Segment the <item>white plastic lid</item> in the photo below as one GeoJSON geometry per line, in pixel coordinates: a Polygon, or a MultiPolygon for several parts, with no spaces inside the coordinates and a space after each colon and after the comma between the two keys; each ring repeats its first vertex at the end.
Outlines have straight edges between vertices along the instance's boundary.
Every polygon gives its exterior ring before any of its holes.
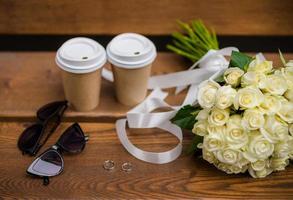
{"type": "Polygon", "coordinates": [[[133,33],[123,33],[113,38],[106,48],[108,60],[109,62],[118,67],[132,69],[143,67],[153,62],[157,55],[155,46],[152,41],[145,37],[139,34],[133,33]]]}
{"type": "Polygon", "coordinates": [[[64,43],[58,50],[56,56],[56,62],[59,67],[64,70],[73,73],[81,74],[84,73],[88,73],[96,70],[104,65],[106,61],[106,53],[104,47],[95,41],[91,39],[83,37],[77,37],[69,40],[64,43]]]}

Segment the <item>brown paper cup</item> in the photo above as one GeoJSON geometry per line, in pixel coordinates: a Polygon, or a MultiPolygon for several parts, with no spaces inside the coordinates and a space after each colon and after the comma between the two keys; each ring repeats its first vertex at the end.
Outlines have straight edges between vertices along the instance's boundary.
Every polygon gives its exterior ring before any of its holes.
{"type": "Polygon", "coordinates": [[[78,111],[88,111],[93,109],[97,107],[99,103],[100,92],[101,82],[101,69],[99,69],[93,72],[82,74],[78,74],[72,73],[62,70],[63,87],[64,89],[66,99],[69,101],[73,108],[77,110],[78,111]]]}
{"type": "Polygon", "coordinates": [[[143,101],[147,94],[147,91],[148,79],[150,76],[151,68],[151,64],[148,65],[144,67],[133,69],[129,69],[118,67],[112,64],[112,69],[114,77],[114,81],[116,96],[117,100],[124,105],[133,106],[143,101]]]}
{"type": "Polygon", "coordinates": [[[121,103],[125,105],[133,106],[143,101],[147,94],[148,79],[149,79],[151,70],[151,66],[157,55],[155,46],[152,41],[142,35],[134,33],[123,33],[113,38],[106,48],[108,61],[111,63],[114,78],[114,82],[116,93],[117,100],[121,103]]]}
{"type": "Polygon", "coordinates": [[[81,37],[77,37],[69,40],[64,43],[57,51],[55,59],[57,66],[61,69],[63,82],[63,86],[66,100],[68,100],[71,106],[78,111],[88,111],[94,109],[99,104],[99,100],[101,83],[101,72],[102,68],[106,61],[106,53],[104,48],[100,44],[93,40],[88,38],[81,37]]]}

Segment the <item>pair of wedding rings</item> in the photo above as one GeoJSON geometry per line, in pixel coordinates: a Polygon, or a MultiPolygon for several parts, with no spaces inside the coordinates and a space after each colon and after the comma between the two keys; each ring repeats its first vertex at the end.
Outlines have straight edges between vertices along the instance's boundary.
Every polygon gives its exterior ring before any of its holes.
{"type": "MultiPolygon", "coordinates": [[[[105,162],[104,160],[103,167],[104,169],[109,171],[114,169],[115,168],[115,164],[114,161],[110,160],[106,160],[105,162]]],[[[132,170],[132,164],[130,162],[126,162],[121,165],[121,169],[126,172],[131,172],[132,170]]]]}

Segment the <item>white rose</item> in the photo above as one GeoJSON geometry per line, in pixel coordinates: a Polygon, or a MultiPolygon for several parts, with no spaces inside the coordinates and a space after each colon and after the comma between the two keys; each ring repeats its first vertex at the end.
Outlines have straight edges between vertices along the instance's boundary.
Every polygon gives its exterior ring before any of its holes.
{"type": "Polygon", "coordinates": [[[275,143],[279,141],[286,140],[288,135],[288,124],[287,124],[279,119],[278,118],[278,117],[274,115],[270,115],[265,117],[265,122],[264,127],[261,127],[260,130],[261,134],[269,141],[272,143],[275,143]]]}
{"type": "Polygon", "coordinates": [[[216,96],[216,104],[214,105],[220,109],[225,109],[231,106],[232,105],[237,92],[235,91],[237,90],[233,89],[230,85],[226,86],[222,86],[222,87],[218,89],[216,96]]]}
{"type": "Polygon", "coordinates": [[[213,107],[215,103],[217,90],[220,88],[220,85],[214,81],[208,80],[206,81],[205,81],[199,85],[198,96],[198,102],[202,108],[209,108],[213,107]]]}
{"type": "Polygon", "coordinates": [[[235,126],[233,125],[241,126],[242,116],[238,114],[234,114],[230,116],[228,122],[227,121],[227,126],[231,126],[229,125],[235,126]]]}
{"type": "Polygon", "coordinates": [[[255,130],[260,128],[264,126],[265,120],[263,115],[259,110],[255,109],[246,109],[243,115],[242,121],[241,123],[245,130],[255,130]]]}
{"type": "Polygon", "coordinates": [[[224,78],[225,82],[233,87],[237,87],[240,83],[241,79],[241,77],[244,73],[244,71],[239,68],[235,67],[233,68],[228,68],[224,73],[224,78]]]}
{"type": "Polygon", "coordinates": [[[256,162],[257,160],[266,159],[270,156],[271,156],[274,150],[274,145],[271,143],[260,134],[259,131],[251,131],[249,135],[249,142],[243,153],[243,156],[248,160],[251,162],[256,162]]]}
{"type": "Polygon", "coordinates": [[[288,156],[290,153],[292,148],[293,148],[290,143],[290,139],[290,138],[283,141],[281,141],[275,144],[274,149],[273,157],[277,158],[281,158],[288,157],[288,156]]]}
{"type": "Polygon", "coordinates": [[[193,133],[199,135],[199,136],[203,136],[208,134],[207,127],[208,124],[206,120],[201,120],[197,121],[194,125],[194,126],[192,130],[193,133]]]}
{"type": "Polygon", "coordinates": [[[228,174],[233,174],[244,173],[247,169],[247,167],[246,166],[242,167],[237,166],[239,165],[234,165],[223,163],[220,162],[220,163],[214,165],[220,170],[223,171],[228,174]]]}
{"type": "Polygon", "coordinates": [[[288,155],[291,160],[293,160],[293,137],[291,136],[290,136],[287,142],[289,147],[289,154],[288,155]]]}
{"type": "Polygon", "coordinates": [[[249,65],[248,69],[247,70],[248,72],[253,71],[255,72],[267,74],[271,72],[273,68],[273,66],[271,61],[262,61],[257,58],[256,59],[252,61],[249,65]]]}
{"type": "Polygon", "coordinates": [[[200,110],[196,117],[196,120],[207,120],[211,109],[204,109],[200,110]]]}
{"type": "Polygon", "coordinates": [[[239,167],[242,167],[242,172],[245,172],[247,170],[249,163],[250,165],[250,161],[249,161],[245,158],[243,156],[243,154],[242,157],[237,164],[239,167]]]}
{"type": "Polygon", "coordinates": [[[216,108],[215,106],[211,111],[210,116],[209,114],[208,120],[209,124],[216,126],[221,126],[223,125],[228,121],[229,117],[229,110],[225,109],[226,110],[216,108]]]}
{"type": "Polygon", "coordinates": [[[274,75],[268,75],[265,80],[261,81],[260,83],[260,87],[263,91],[268,92],[274,95],[283,95],[286,91],[288,88],[288,86],[286,81],[283,76],[272,74],[274,75]]]}
{"type": "Polygon", "coordinates": [[[230,170],[230,165],[229,165],[225,163],[220,163],[222,162],[219,163],[215,165],[219,170],[223,171],[228,174],[232,174],[233,173],[231,169],[230,170]]]}
{"type": "Polygon", "coordinates": [[[225,137],[225,139],[228,145],[231,149],[239,149],[244,146],[248,143],[248,135],[241,126],[241,125],[234,123],[236,124],[230,123],[227,124],[226,132],[225,137]]]}
{"type": "Polygon", "coordinates": [[[219,162],[214,155],[213,152],[208,151],[207,149],[203,149],[202,152],[203,159],[207,161],[212,164],[215,164],[219,162]]]}
{"type": "Polygon", "coordinates": [[[277,112],[278,116],[282,119],[288,123],[293,123],[293,102],[284,101],[283,100],[281,109],[277,112]]]}
{"type": "Polygon", "coordinates": [[[289,132],[291,135],[292,137],[293,135],[293,124],[290,124],[289,127],[289,132]]]}
{"type": "Polygon", "coordinates": [[[289,166],[289,159],[288,157],[282,158],[273,158],[275,157],[271,158],[271,167],[274,171],[278,171],[285,170],[285,168],[288,164],[289,166]]]}
{"type": "MultiPolygon", "coordinates": [[[[208,151],[215,151],[221,149],[225,146],[225,142],[224,140],[222,131],[225,131],[220,128],[216,130],[216,128],[215,127],[215,132],[208,132],[211,133],[211,134],[204,136],[203,145],[203,149],[207,150],[208,151]]],[[[210,130],[209,128],[208,126],[208,130],[210,130]]]]}
{"type": "Polygon", "coordinates": [[[283,68],[279,69],[281,70],[276,70],[274,74],[283,76],[283,77],[286,81],[289,88],[292,89],[293,87],[293,67],[287,67],[283,68]]]}
{"type": "Polygon", "coordinates": [[[214,153],[216,157],[220,162],[228,164],[235,164],[240,160],[241,156],[240,152],[236,150],[227,148],[224,149],[220,150],[219,150],[215,152],[214,153]]]}
{"type": "Polygon", "coordinates": [[[287,90],[284,94],[284,95],[289,101],[293,102],[293,88],[291,88],[287,90]]]}
{"type": "Polygon", "coordinates": [[[260,105],[263,101],[264,97],[262,93],[259,89],[251,87],[247,87],[245,88],[239,89],[235,97],[234,101],[234,105],[235,109],[239,110],[239,107],[246,109],[249,108],[253,108],[260,105]]]}
{"type": "MultiPolygon", "coordinates": [[[[292,80],[293,74],[293,66],[286,66],[288,67],[284,68],[285,72],[285,74],[291,77],[292,80]]],[[[291,59],[290,61],[292,61],[291,64],[293,62],[291,59]]]]}
{"type": "Polygon", "coordinates": [[[240,167],[236,165],[230,165],[229,168],[230,170],[233,174],[244,173],[246,170],[247,169],[246,166],[242,167],[240,167]]]}
{"type": "Polygon", "coordinates": [[[267,176],[273,172],[273,170],[271,168],[267,167],[262,170],[258,171],[254,171],[251,166],[250,168],[249,166],[248,170],[249,174],[254,178],[263,178],[267,176]]]}
{"type": "Polygon", "coordinates": [[[224,126],[216,126],[209,124],[208,123],[207,129],[209,134],[211,135],[215,135],[223,137],[225,135],[226,131],[226,127],[224,126]]]}
{"type": "Polygon", "coordinates": [[[284,76],[283,75],[284,70],[283,72],[284,68],[278,68],[280,69],[276,69],[273,74],[278,75],[284,76]]]}
{"type": "Polygon", "coordinates": [[[270,168],[265,168],[265,169],[260,171],[256,171],[256,172],[255,175],[256,173],[256,178],[264,178],[272,173],[274,171],[270,168]]]}
{"type": "Polygon", "coordinates": [[[251,71],[252,72],[248,72],[243,75],[241,79],[241,85],[242,87],[251,86],[259,87],[261,81],[264,81],[266,79],[266,75],[265,74],[251,71]]]}
{"type": "Polygon", "coordinates": [[[287,63],[286,62],[284,66],[287,67],[292,67],[293,69],[293,60],[289,60],[287,63]]]}
{"type": "Polygon", "coordinates": [[[250,164],[251,168],[255,171],[261,171],[265,169],[268,165],[268,159],[264,160],[258,160],[254,162],[253,162],[250,164]]]}
{"type": "Polygon", "coordinates": [[[271,93],[266,93],[265,95],[264,93],[264,98],[263,102],[259,105],[259,108],[263,113],[268,114],[274,114],[278,112],[281,108],[282,104],[280,99],[279,98],[275,96],[270,94],[271,93]]]}
{"type": "Polygon", "coordinates": [[[293,66],[289,67],[286,67],[284,70],[283,76],[284,76],[286,80],[289,87],[289,88],[293,88],[293,66]]]}

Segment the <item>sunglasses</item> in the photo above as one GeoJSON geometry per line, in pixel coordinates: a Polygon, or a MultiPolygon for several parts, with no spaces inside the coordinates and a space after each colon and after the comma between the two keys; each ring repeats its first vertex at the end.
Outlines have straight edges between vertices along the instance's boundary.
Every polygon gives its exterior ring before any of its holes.
{"type": "Polygon", "coordinates": [[[40,108],[37,112],[37,122],[34,124],[25,129],[18,139],[18,147],[22,152],[23,154],[36,155],[39,150],[44,144],[50,136],[53,133],[60,123],[64,112],[67,108],[67,101],[59,101],[57,102],[53,102],[46,105],[40,108]]]}
{"type": "Polygon", "coordinates": [[[49,185],[49,177],[57,176],[63,171],[64,167],[64,161],[61,155],[63,151],[74,154],[79,153],[85,148],[86,142],[88,140],[88,136],[85,136],[80,126],[76,122],[68,128],[66,130],[60,137],[55,145],[48,149],[35,159],[32,163],[28,168],[27,171],[28,174],[43,178],[43,185],[49,185]]]}

